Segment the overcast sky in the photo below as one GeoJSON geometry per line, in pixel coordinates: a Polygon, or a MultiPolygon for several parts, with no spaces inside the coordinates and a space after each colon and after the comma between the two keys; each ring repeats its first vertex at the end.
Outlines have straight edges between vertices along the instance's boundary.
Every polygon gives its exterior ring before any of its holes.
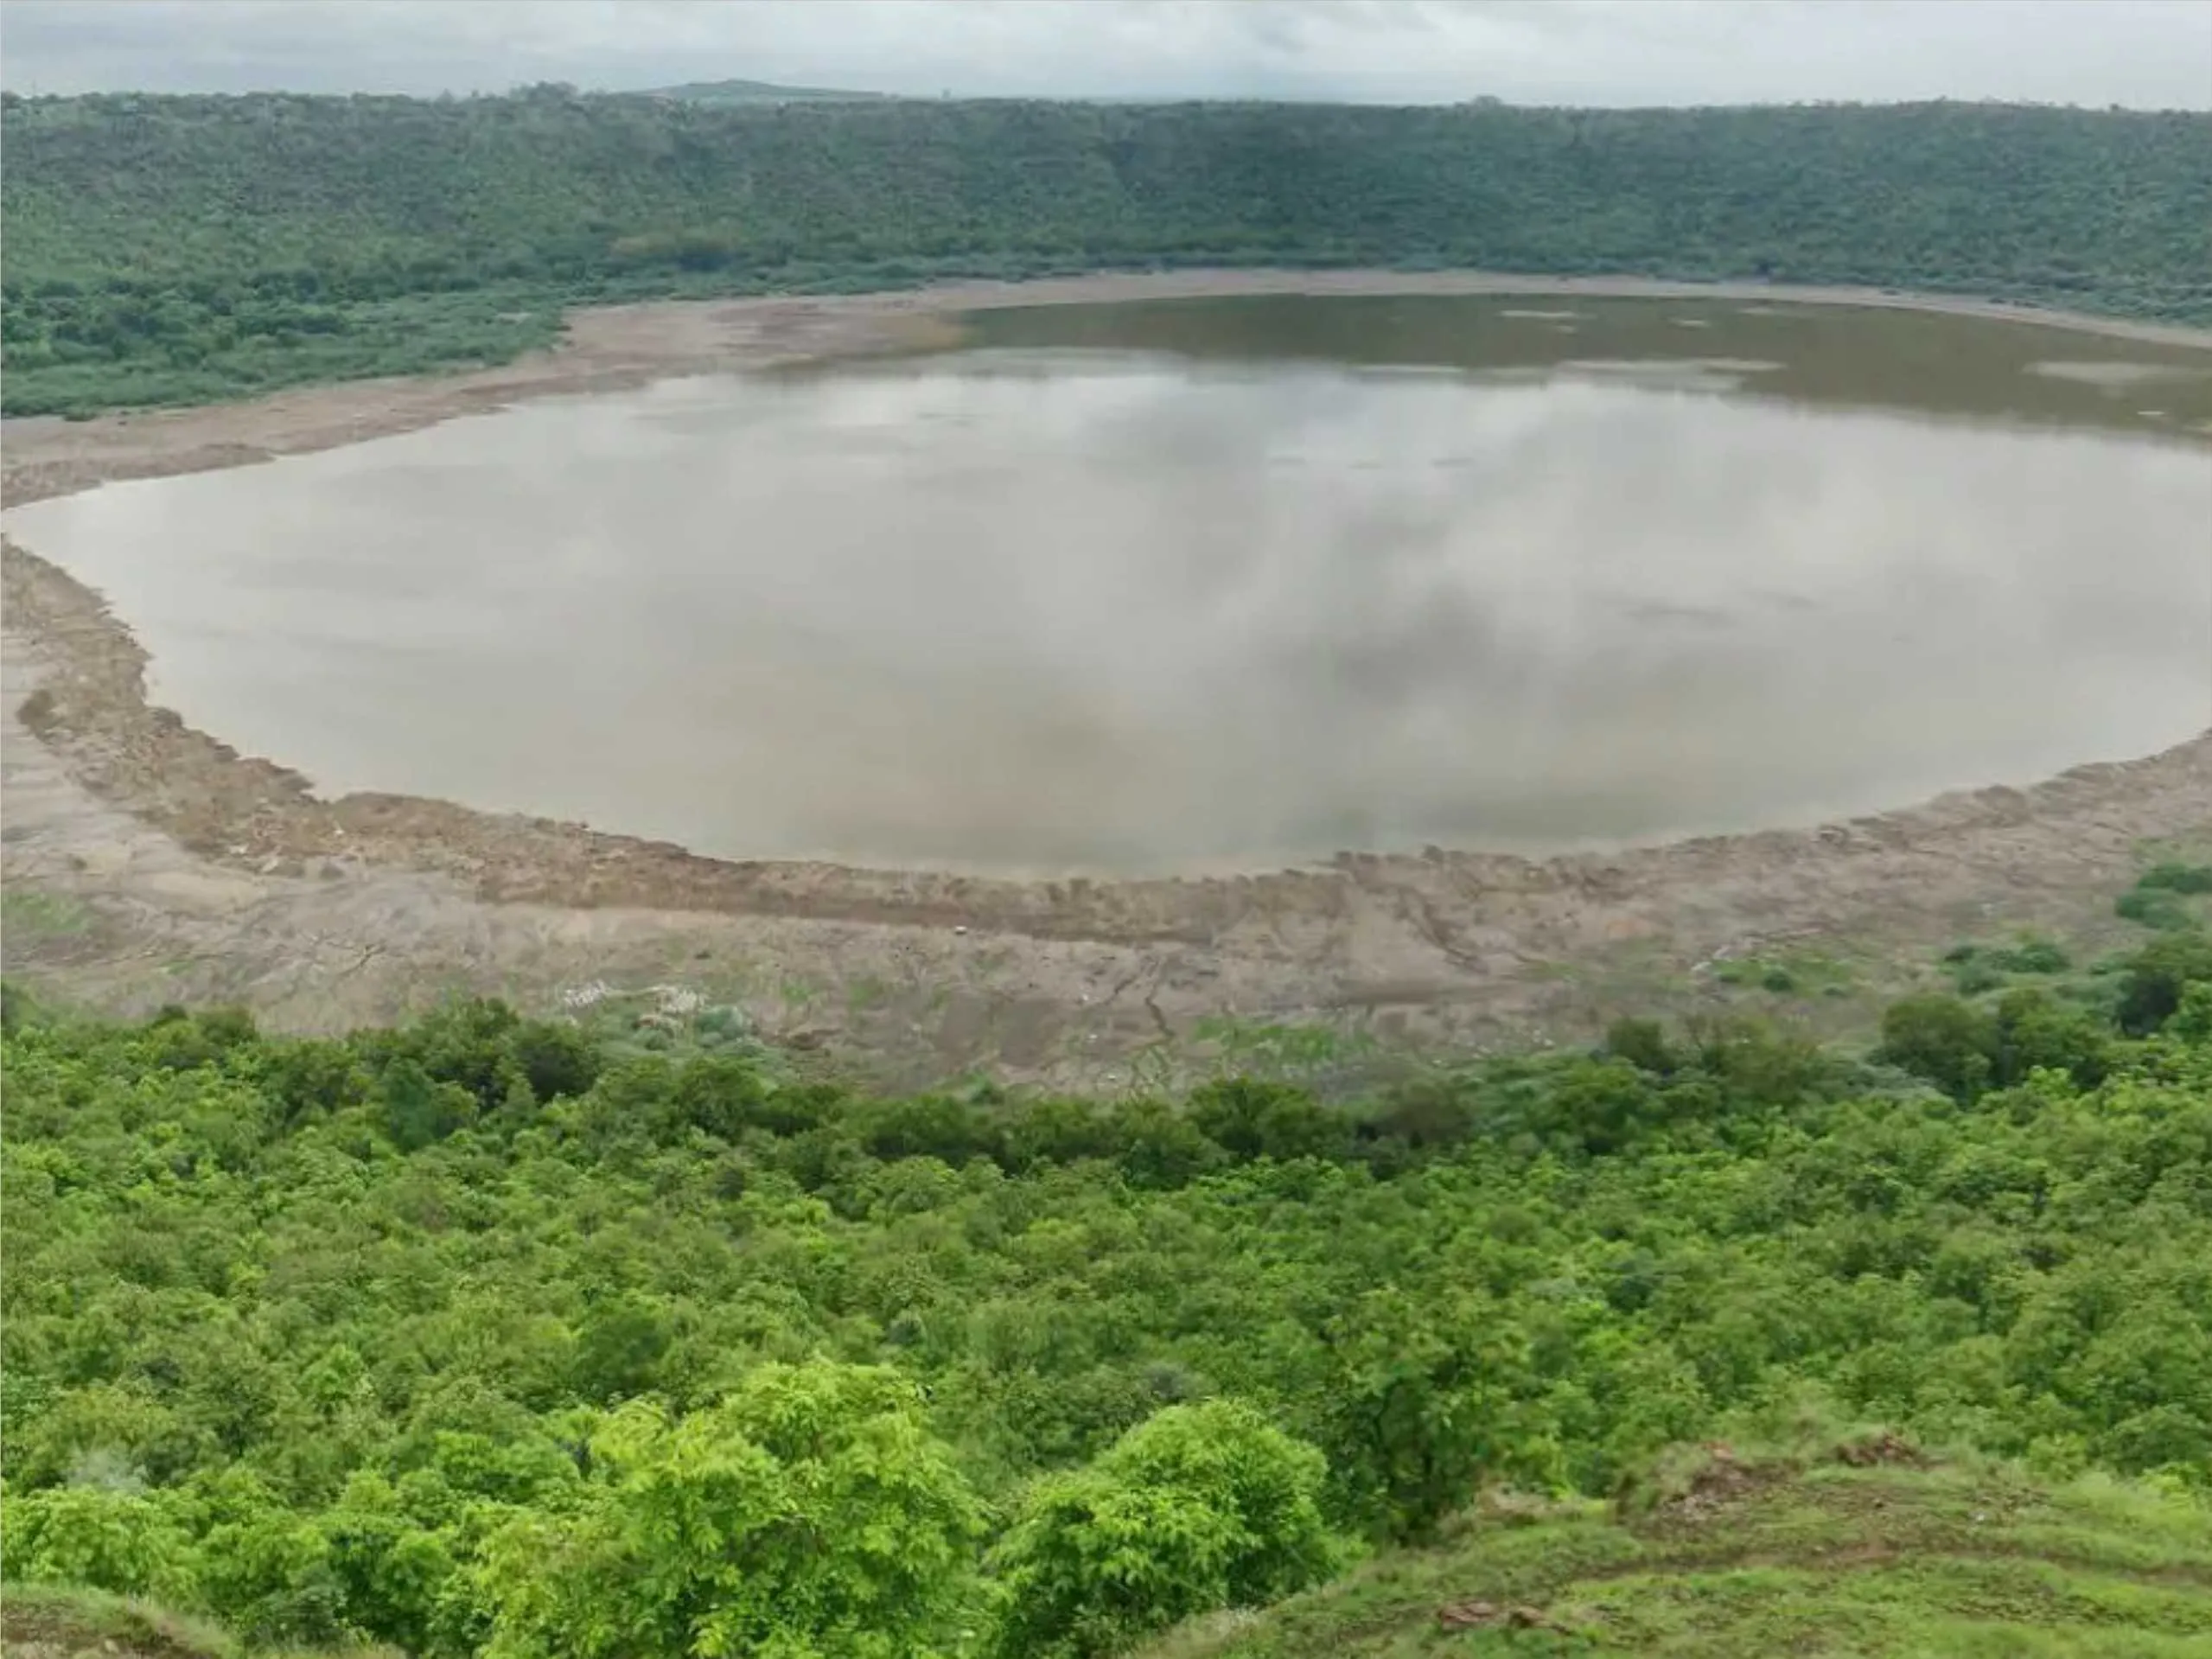
{"type": "Polygon", "coordinates": [[[10,90],[70,93],[90,90],[468,92],[548,80],[617,90],[731,77],[923,94],[1144,97],[1266,96],[1431,103],[1489,94],[1510,101],[1601,105],[1950,98],[2212,109],[2212,0],[5,0],[0,6],[0,79],[10,90]]]}

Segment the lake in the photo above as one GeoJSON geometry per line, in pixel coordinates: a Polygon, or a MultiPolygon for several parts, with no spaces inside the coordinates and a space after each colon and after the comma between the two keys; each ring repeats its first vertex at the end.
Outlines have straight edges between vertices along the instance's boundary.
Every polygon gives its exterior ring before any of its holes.
{"type": "Polygon", "coordinates": [[[151,654],[152,696],[236,747],[298,767],[326,794],[373,788],[583,821],[719,854],[1040,874],[1248,869],[1431,845],[1540,852],[1811,823],[2158,750],[2212,726],[2212,353],[1975,319],[1788,303],[1488,297],[1221,299],[978,313],[950,350],[554,400],[256,467],[118,484],[10,511],[9,533],[105,594],[151,654]]]}

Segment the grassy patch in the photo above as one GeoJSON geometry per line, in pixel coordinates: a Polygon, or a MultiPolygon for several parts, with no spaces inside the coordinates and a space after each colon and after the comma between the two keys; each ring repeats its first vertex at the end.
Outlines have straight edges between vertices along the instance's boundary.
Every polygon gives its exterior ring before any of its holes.
{"type": "Polygon", "coordinates": [[[33,942],[80,935],[91,928],[94,917],[89,907],[68,895],[14,885],[0,894],[0,935],[33,942]]]}
{"type": "MultiPolygon", "coordinates": [[[[0,1648],[18,1659],[55,1659],[96,1655],[106,1659],[240,1659],[249,1650],[215,1624],[146,1601],[97,1591],[43,1585],[10,1585],[0,1595],[0,1648]]],[[[252,1649],[256,1659],[316,1659],[304,1649],[252,1649]]],[[[341,1659],[398,1659],[390,1649],[347,1649],[341,1659]]],[[[326,1651],[327,1659],[341,1659],[341,1656],[326,1651]]]]}
{"type": "Polygon", "coordinates": [[[2098,1478],[2057,1489],[2037,1485],[2015,1470],[1972,1462],[1928,1466],[1904,1443],[1885,1437],[1839,1443],[1807,1458],[1739,1457],[1724,1448],[1692,1448],[1660,1465],[1634,1500],[1611,1508],[1492,1508],[1468,1517],[1442,1548],[1379,1555],[1351,1576],[1264,1612],[1193,1624],[1145,1652],[1151,1659],[1322,1659],[1323,1656],[1634,1654],[1754,1658],[1784,1653],[1942,1656],[2179,1656],[2212,1654],[2212,1509],[2145,1487],[2098,1478]]]}
{"type": "Polygon", "coordinates": [[[1972,996],[2003,986],[2017,977],[2046,978],[2068,973],[2074,966],[2070,954],[2056,942],[2041,935],[2024,933],[2007,945],[1963,943],[1946,953],[1941,961],[1960,995],[1972,996]]]}
{"type": "Polygon", "coordinates": [[[2137,885],[2139,890],[2161,890],[2186,895],[2212,894],[2212,864],[2193,864],[2173,860],[2165,860],[2155,865],[2139,877],[2137,885]]]}
{"type": "Polygon", "coordinates": [[[136,1600],[95,1591],[16,1584],[0,1596],[0,1636],[10,1653],[65,1654],[124,1653],[144,1659],[230,1659],[239,1649],[220,1628],[136,1600]]]}
{"type": "Polygon", "coordinates": [[[2200,874],[2212,874],[2212,867],[2163,864],[2152,867],[2114,902],[2114,913],[2121,918],[2157,931],[2171,932],[2196,928],[2202,924],[2203,909],[2200,896],[2212,888],[2196,884],[2200,874]]]}
{"type": "Polygon", "coordinates": [[[1239,1074],[1319,1087],[1348,1069],[1357,1070],[1374,1059],[1379,1045],[1371,1035],[1316,1023],[1269,1023],[1223,1016],[1202,1018],[1195,1026],[1195,1039],[1210,1049],[1218,1075],[1239,1074]]]}
{"type": "Polygon", "coordinates": [[[858,1015],[887,1005],[890,999],[892,990],[886,981],[874,975],[858,975],[846,981],[845,987],[846,1005],[849,1012],[858,1015]]]}
{"type": "Polygon", "coordinates": [[[1729,958],[1714,963],[1711,971],[1714,981],[1736,988],[1756,988],[1777,996],[1812,996],[1839,998],[1849,995],[1855,987],[1855,977],[1850,965],[1833,956],[1814,951],[1794,951],[1729,958]]]}

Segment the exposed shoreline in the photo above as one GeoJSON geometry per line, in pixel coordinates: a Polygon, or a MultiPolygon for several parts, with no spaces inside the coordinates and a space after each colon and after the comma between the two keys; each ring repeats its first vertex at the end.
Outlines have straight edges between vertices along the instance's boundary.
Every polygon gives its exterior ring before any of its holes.
{"type": "MultiPolygon", "coordinates": [[[[11,743],[33,739],[73,788],[136,820],[209,869],[280,892],[392,873],[441,883],[448,901],[540,913],[650,912],[669,940],[715,917],[735,923],[883,930],[996,939],[1016,955],[1004,964],[1046,1024],[1064,1024],[1093,1000],[1050,957],[1068,948],[1172,957],[1182,973],[1153,972],[1138,1030],[1154,1037],[1210,1009],[1259,1000],[1272,1011],[1397,1007],[1512,1016],[1559,1002],[1528,981],[1529,965],[1651,957],[1688,965],[1742,935],[1951,929],[1992,896],[2109,890],[2140,839],[2212,833],[2212,731],[2141,761],[2082,767],[2027,788],[1978,790],[1825,828],[1708,838],[1611,854],[1538,858],[1436,850],[1414,857],[1346,853],[1323,868],[1245,877],[1046,882],[717,858],[583,826],[478,812],[454,803],[378,794],[318,800],[296,772],[237,752],[145,701],[143,651],[97,596],[48,561],[10,543],[4,552],[7,654],[36,665],[11,743]]],[[[565,346],[505,367],[438,379],[348,382],[288,392],[249,404],[8,424],[0,492],[10,504],[129,479],[240,464],[422,427],[524,399],[925,344],[947,315],[993,306],[1233,294],[1466,293],[1699,298],[1916,309],[2212,349],[2212,333],[1867,290],[1368,272],[1188,272],[958,285],[891,295],[652,304],[577,313],[565,346]]],[[[512,979],[494,950],[477,978],[512,979]]],[[[37,838],[10,800],[10,834],[37,838]]]]}

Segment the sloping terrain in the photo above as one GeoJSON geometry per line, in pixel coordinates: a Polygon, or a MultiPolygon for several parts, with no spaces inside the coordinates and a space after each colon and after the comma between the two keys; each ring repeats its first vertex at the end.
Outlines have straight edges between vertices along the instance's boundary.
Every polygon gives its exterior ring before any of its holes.
{"type": "Polygon", "coordinates": [[[553,338],[561,307],[609,299],[905,287],[926,281],[1170,266],[1392,267],[1903,287],[2189,323],[2212,316],[2202,228],[2212,211],[2212,117],[1960,104],[1629,111],[1188,104],[1142,106],[1021,101],[858,100],[585,95],[544,86],[502,98],[5,98],[6,411],[31,415],[249,396],[281,386],[507,361],[553,338]]]}
{"type": "Polygon", "coordinates": [[[1507,1631],[1665,1653],[2038,1651],[2203,1650],[2212,1413],[2212,866],[2163,864],[2122,899],[2155,935],[2129,957],[2070,972],[2053,941],[1952,953],[1961,995],[1910,997],[1884,1011],[1879,1051],[1852,1055],[1750,1024],[1620,1021],[1600,1050],[1479,1058],[1333,1104],[1279,1082],[1226,1074],[1185,1095],[1086,1100],[979,1087],[896,1098],[854,1088],[759,1042],[731,1011],[674,1002],[616,1029],[461,1003],[412,1026],[317,1042],[264,1035],[234,1009],[122,1027],[57,1018],[5,987],[0,1275],[8,1433],[0,1511],[10,1579],[155,1598],[265,1646],[379,1640],[433,1659],[689,1659],[716,1652],[823,1659],[1106,1659],[1220,1609],[1284,1609],[1186,1633],[1189,1652],[1403,1654],[1507,1631]],[[2043,1490],[2013,1468],[2107,1483],[2043,1490]]]}
{"type": "MultiPolygon", "coordinates": [[[[92,1591],[41,1586],[10,1586],[0,1593],[0,1650],[16,1659],[234,1659],[247,1649],[214,1624],[139,1599],[92,1591]]],[[[316,1655],[260,1649],[258,1659],[397,1659],[387,1649],[356,1649],[316,1655]]]]}
{"type": "Polygon", "coordinates": [[[1935,1464],[1895,1436],[1845,1440],[1810,1460],[1741,1457],[1724,1445],[1690,1449],[1646,1491],[1606,1510],[1491,1508],[1436,1551],[1382,1555],[1357,1573],[1263,1613],[1214,1615],[1146,1650],[1147,1659],[1406,1659],[1414,1655],[1698,1655],[1703,1659],[1766,1659],[1775,1655],[2057,1656],[2162,1659],[2212,1653],[2212,1510],[2100,1478],[2053,1489],[2004,1467],[1935,1464]]]}
{"type": "Polygon", "coordinates": [[[685,84],[653,89],[646,95],[670,100],[711,105],[722,105],[824,101],[849,102],[878,100],[888,95],[872,92],[790,86],[775,83],[735,79],[685,84]]]}
{"type": "MultiPolygon", "coordinates": [[[[1356,1574],[1266,1611],[1217,1614],[1176,1631],[1138,1659],[1409,1659],[1415,1655],[1632,1655],[2024,1656],[2168,1659],[2212,1653],[2212,1509],[2144,1488],[2094,1477],[2054,1489],[2003,1466],[1935,1463],[1892,1435],[1844,1440],[1811,1460],[1742,1458],[1724,1445],[1685,1449],[1645,1491],[1609,1509],[1499,1501],[1469,1517],[1442,1548],[1381,1556],[1356,1574]]],[[[0,1639],[15,1659],[233,1659],[244,1649],[214,1626],[132,1599],[32,1586],[0,1601],[0,1639]]],[[[356,1649],[346,1659],[377,1659],[379,1650],[356,1649]]]]}

